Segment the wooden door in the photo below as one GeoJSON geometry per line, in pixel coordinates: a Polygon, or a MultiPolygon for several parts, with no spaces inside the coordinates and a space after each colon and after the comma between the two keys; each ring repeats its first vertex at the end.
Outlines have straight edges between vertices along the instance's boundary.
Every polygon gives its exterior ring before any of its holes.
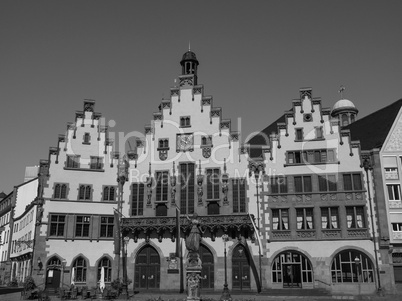
{"type": "Polygon", "coordinates": [[[250,273],[250,264],[249,259],[246,253],[244,246],[239,245],[233,250],[232,263],[232,286],[233,290],[249,290],[251,286],[250,273]]]}
{"type": "Polygon", "coordinates": [[[46,288],[55,289],[59,288],[60,286],[61,271],[58,269],[49,269],[48,271],[47,269],[46,280],[46,288]]]}
{"type": "Polygon", "coordinates": [[[206,289],[214,289],[214,259],[213,255],[210,250],[206,247],[202,245],[201,245],[199,250],[200,256],[200,258],[202,262],[202,270],[201,277],[203,277],[201,281],[201,288],[206,289]]]}
{"type": "Polygon", "coordinates": [[[147,246],[142,249],[137,256],[135,266],[135,287],[139,289],[159,289],[160,285],[160,259],[159,255],[155,249],[151,246],[147,246]]]}

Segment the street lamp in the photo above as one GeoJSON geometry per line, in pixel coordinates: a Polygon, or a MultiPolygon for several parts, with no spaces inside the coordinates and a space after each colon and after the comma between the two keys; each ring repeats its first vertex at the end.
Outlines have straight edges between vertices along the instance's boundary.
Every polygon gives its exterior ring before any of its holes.
{"type": "Polygon", "coordinates": [[[369,170],[373,170],[371,164],[368,159],[365,159],[362,166],[364,169],[366,173],[367,187],[368,194],[368,198],[370,210],[371,224],[373,241],[375,258],[375,262],[377,279],[378,283],[377,292],[381,293],[382,288],[381,287],[380,275],[378,259],[376,240],[376,238],[374,226],[374,214],[372,206],[371,193],[369,177],[369,170]]]}
{"type": "Polygon", "coordinates": [[[60,284],[60,288],[63,288],[64,278],[64,273],[65,267],[67,262],[66,259],[63,259],[61,263],[62,265],[62,277],[61,277],[62,279],[60,284]]]}
{"type": "Polygon", "coordinates": [[[128,282],[127,284],[128,279],[127,274],[127,246],[130,239],[128,235],[123,238],[124,242],[123,265],[123,284],[125,291],[126,295],[126,299],[129,299],[128,286],[128,282]]]}
{"type": "Polygon", "coordinates": [[[220,300],[223,301],[231,301],[232,299],[228,288],[227,277],[227,267],[226,244],[229,240],[229,236],[226,234],[222,235],[222,237],[224,244],[224,260],[225,276],[225,280],[224,287],[220,300]]]}
{"type": "Polygon", "coordinates": [[[358,294],[360,297],[361,293],[361,281],[360,277],[361,273],[360,268],[360,259],[357,255],[354,260],[356,267],[356,273],[358,284],[358,294]]]}

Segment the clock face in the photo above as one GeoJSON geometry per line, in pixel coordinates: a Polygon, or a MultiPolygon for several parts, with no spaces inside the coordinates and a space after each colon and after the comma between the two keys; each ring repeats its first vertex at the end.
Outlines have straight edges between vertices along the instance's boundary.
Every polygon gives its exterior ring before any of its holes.
{"type": "Polygon", "coordinates": [[[193,134],[178,134],[177,137],[177,151],[192,151],[194,143],[192,142],[194,141],[193,136],[194,138],[193,134]]]}

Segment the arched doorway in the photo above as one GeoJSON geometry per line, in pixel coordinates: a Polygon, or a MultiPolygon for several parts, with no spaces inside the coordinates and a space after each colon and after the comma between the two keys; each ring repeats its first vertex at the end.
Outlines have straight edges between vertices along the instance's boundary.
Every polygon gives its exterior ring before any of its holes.
{"type": "Polygon", "coordinates": [[[272,279],[273,283],[281,284],[282,288],[302,288],[303,286],[312,287],[313,279],[313,275],[312,266],[308,258],[302,254],[298,252],[294,251],[285,251],[276,256],[273,262],[272,267],[272,279]]]}
{"type": "Polygon", "coordinates": [[[208,248],[203,245],[201,245],[199,250],[200,258],[202,262],[202,271],[201,275],[203,278],[201,281],[201,288],[204,289],[214,289],[214,258],[212,253],[208,248]]]}
{"type": "Polygon", "coordinates": [[[244,246],[239,244],[235,248],[233,251],[232,260],[232,290],[249,290],[251,281],[250,280],[250,258],[248,257],[244,246]]]}
{"type": "Polygon", "coordinates": [[[61,271],[61,261],[58,257],[54,256],[53,257],[49,259],[47,263],[46,280],[46,289],[51,289],[55,290],[60,287],[61,271]]]}
{"type": "Polygon", "coordinates": [[[139,289],[160,289],[160,258],[158,253],[152,246],[146,246],[140,250],[136,258],[135,265],[135,287],[139,289]]]}

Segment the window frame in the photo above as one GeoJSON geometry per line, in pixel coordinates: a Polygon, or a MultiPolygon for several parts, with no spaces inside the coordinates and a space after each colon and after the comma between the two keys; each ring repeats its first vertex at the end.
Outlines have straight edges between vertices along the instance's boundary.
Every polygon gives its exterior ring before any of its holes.
{"type": "Polygon", "coordinates": [[[100,223],[99,232],[99,237],[104,239],[105,238],[113,238],[114,236],[114,216],[100,216],[99,223],[100,223]]]}
{"type": "Polygon", "coordinates": [[[75,215],[74,233],[74,237],[77,238],[90,238],[91,234],[92,215],[75,215]]]}
{"type": "Polygon", "coordinates": [[[386,184],[387,190],[388,200],[391,201],[402,201],[401,194],[401,185],[399,184],[386,184]],[[399,194],[399,198],[396,198],[396,192],[399,194]],[[395,192],[395,188],[397,188],[397,189],[395,192]],[[392,197],[391,195],[392,192],[392,197]]]}
{"type": "Polygon", "coordinates": [[[296,230],[315,230],[314,213],[314,208],[312,207],[297,207],[296,210],[296,230]],[[301,220],[298,219],[301,218],[301,220]],[[308,219],[311,218],[310,220],[308,219]]]}
{"type": "Polygon", "coordinates": [[[155,193],[155,202],[168,202],[169,196],[169,192],[168,194],[169,188],[169,171],[165,170],[155,171],[155,180],[156,184],[155,193]]]}
{"type": "Polygon", "coordinates": [[[55,214],[51,213],[50,216],[49,221],[50,219],[48,234],[49,232],[49,237],[64,237],[66,232],[67,215],[65,214],[55,214]],[[57,220],[53,220],[52,221],[53,217],[57,217],[57,220]],[[63,217],[63,221],[60,221],[60,217],[63,217]],[[53,229],[53,225],[55,225],[54,231],[53,229]]]}
{"type": "Polygon", "coordinates": [[[92,184],[79,184],[78,191],[78,200],[81,201],[91,201],[92,199],[92,195],[93,193],[92,188],[92,184]],[[82,194],[81,195],[82,189],[83,187],[84,189],[84,193],[83,198],[81,198],[82,194]],[[89,197],[88,195],[89,192],[89,197]]]}
{"type": "Polygon", "coordinates": [[[220,168],[208,168],[205,170],[206,180],[206,186],[207,190],[206,199],[208,201],[219,201],[220,199],[220,194],[221,172],[220,168]]]}
{"type": "Polygon", "coordinates": [[[233,213],[245,213],[247,210],[247,203],[246,205],[247,196],[246,192],[247,190],[247,186],[246,188],[247,183],[246,178],[232,178],[231,180],[232,186],[232,190],[233,196],[232,194],[233,208],[233,213]]]}
{"type": "Polygon", "coordinates": [[[67,183],[56,182],[54,183],[53,194],[53,199],[67,199],[67,197],[69,189],[69,184],[67,183]],[[63,187],[65,187],[64,196],[63,193],[63,187]],[[57,187],[60,187],[60,190],[58,191],[57,192],[57,187]]]}
{"type": "Polygon", "coordinates": [[[339,208],[337,207],[322,207],[320,208],[321,216],[321,229],[324,230],[338,230],[340,229],[339,216],[339,208]],[[325,222],[322,217],[326,217],[327,219],[325,222]],[[333,219],[333,217],[337,217],[336,218],[335,222],[333,219]],[[324,227],[324,223],[328,224],[326,225],[328,226],[324,227]],[[336,223],[336,226],[333,225],[334,222],[336,223]],[[323,211],[328,211],[326,212],[323,211]]]}
{"type": "Polygon", "coordinates": [[[66,155],[66,160],[65,167],[69,169],[79,169],[80,167],[80,155],[66,155]]]}
{"type": "Polygon", "coordinates": [[[346,211],[346,226],[348,230],[353,229],[363,229],[367,228],[367,223],[365,213],[365,206],[347,206],[345,207],[346,211]],[[352,215],[350,215],[350,210],[352,209],[352,215]],[[359,226],[359,221],[361,221],[361,226],[359,226]],[[359,215],[361,218],[361,220],[358,219],[359,215]],[[362,212],[358,212],[357,210],[361,211],[362,212]],[[351,219],[348,217],[351,216],[351,219]]]}
{"type": "Polygon", "coordinates": [[[131,184],[131,208],[130,213],[131,211],[131,216],[143,216],[144,212],[145,192],[145,183],[137,182],[135,182],[131,184]]]}
{"type": "Polygon", "coordinates": [[[187,116],[180,116],[180,128],[184,128],[191,127],[191,116],[189,115],[185,115],[187,116]]]}
{"type": "Polygon", "coordinates": [[[313,192],[312,177],[311,175],[299,175],[293,177],[294,183],[294,190],[295,194],[309,194],[313,192]],[[296,184],[296,179],[300,179],[299,178],[301,179],[301,192],[298,188],[296,184]],[[307,187],[308,183],[307,185],[308,182],[305,180],[309,179],[309,187],[307,187]],[[309,190],[306,190],[306,188],[309,188],[309,190]]]}
{"type": "Polygon", "coordinates": [[[118,193],[118,189],[116,185],[103,185],[102,188],[102,201],[106,201],[111,202],[116,201],[116,198],[118,193]],[[111,199],[111,193],[113,187],[113,196],[111,199]],[[107,191],[107,192],[104,191],[108,190],[107,191]]]}
{"type": "Polygon", "coordinates": [[[275,231],[290,231],[289,211],[289,208],[274,208],[272,209],[271,210],[272,215],[271,222],[272,230],[275,231]],[[274,218],[278,218],[278,222],[275,222],[274,218]],[[275,228],[274,224],[277,224],[277,227],[275,228]]]}

